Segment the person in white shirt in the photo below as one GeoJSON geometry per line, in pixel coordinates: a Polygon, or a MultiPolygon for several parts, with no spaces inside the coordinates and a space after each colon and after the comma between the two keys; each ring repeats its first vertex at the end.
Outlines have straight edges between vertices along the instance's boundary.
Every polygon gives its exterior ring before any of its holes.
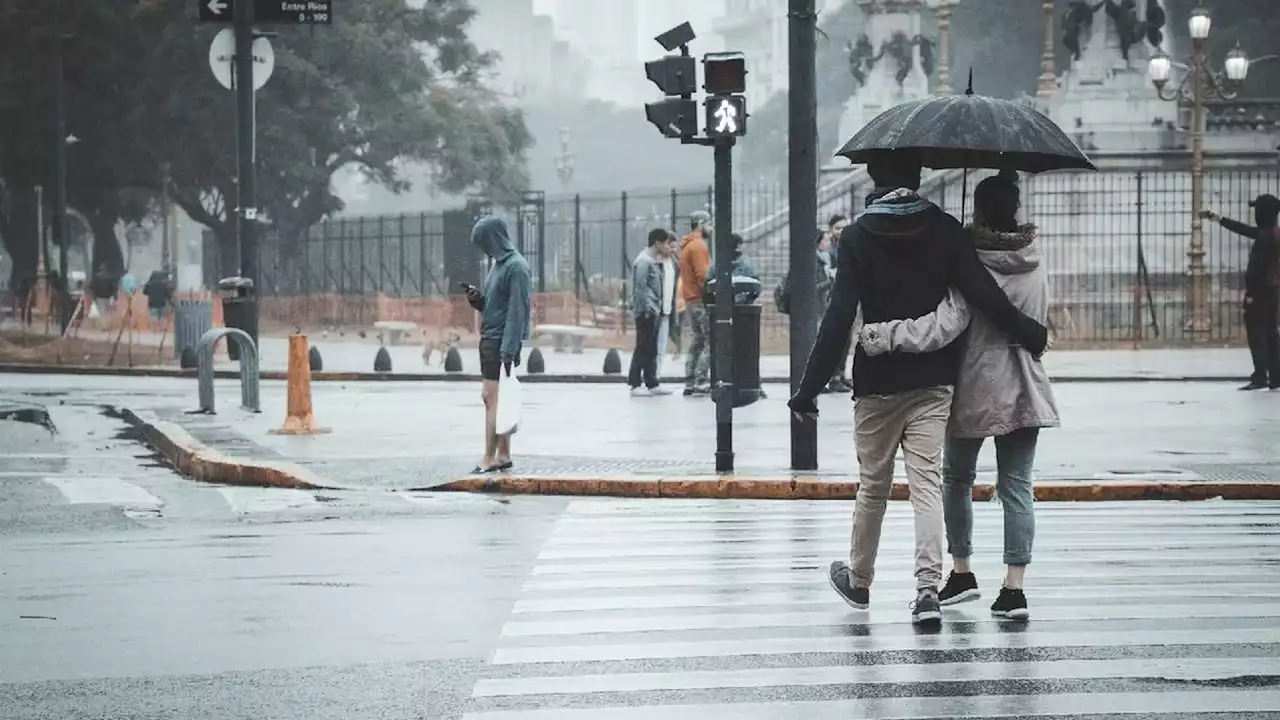
{"type": "Polygon", "coordinates": [[[679,273],[675,250],[678,240],[673,233],[668,233],[668,242],[660,247],[662,271],[662,280],[661,313],[659,323],[657,370],[660,379],[662,375],[668,344],[672,334],[672,324],[676,316],[676,296],[679,273]]]}

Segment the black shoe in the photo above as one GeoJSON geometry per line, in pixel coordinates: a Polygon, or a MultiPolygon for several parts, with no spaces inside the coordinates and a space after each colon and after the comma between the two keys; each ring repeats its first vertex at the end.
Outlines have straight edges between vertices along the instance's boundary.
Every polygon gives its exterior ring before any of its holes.
{"type": "Polygon", "coordinates": [[[1020,589],[1013,589],[1002,587],[999,597],[991,607],[991,613],[993,617],[1014,620],[1024,621],[1029,619],[1029,612],[1024,592],[1020,589]]]}
{"type": "Polygon", "coordinates": [[[852,587],[852,576],[851,568],[844,562],[836,561],[831,564],[829,571],[829,581],[832,588],[852,607],[859,610],[866,610],[869,605],[869,589],[864,587],[852,587]]]}
{"type": "Polygon", "coordinates": [[[917,598],[911,605],[913,624],[922,627],[935,628],[941,626],[942,613],[936,589],[931,587],[925,587],[918,590],[917,598]]]}
{"type": "Polygon", "coordinates": [[[698,397],[710,395],[710,388],[707,386],[696,386],[694,387],[686,387],[683,392],[684,397],[698,397]]]}
{"type": "Polygon", "coordinates": [[[1268,387],[1267,383],[1251,381],[1246,384],[1237,388],[1242,391],[1250,391],[1254,390],[1267,389],[1268,387]]]}
{"type": "Polygon", "coordinates": [[[960,573],[953,570],[949,575],[946,583],[939,593],[939,601],[941,605],[946,606],[977,599],[981,597],[976,580],[976,576],[972,573],[960,573]]]}

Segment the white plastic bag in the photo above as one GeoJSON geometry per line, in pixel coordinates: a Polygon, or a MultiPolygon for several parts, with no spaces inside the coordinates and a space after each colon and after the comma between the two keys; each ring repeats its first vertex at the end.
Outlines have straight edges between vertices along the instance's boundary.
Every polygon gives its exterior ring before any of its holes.
{"type": "Polygon", "coordinates": [[[521,387],[513,368],[512,375],[506,374],[505,369],[500,373],[496,414],[496,435],[505,436],[513,434],[518,430],[522,410],[521,387]]]}

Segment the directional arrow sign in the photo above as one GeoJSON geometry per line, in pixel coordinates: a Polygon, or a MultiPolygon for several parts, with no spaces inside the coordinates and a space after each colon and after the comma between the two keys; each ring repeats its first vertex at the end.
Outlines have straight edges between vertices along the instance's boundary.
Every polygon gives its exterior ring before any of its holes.
{"type": "MultiPolygon", "coordinates": [[[[253,19],[255,23],[272,24],[316,25],[329,25],[333,23],[332,10],[332,0],[238,0],[242,2],[251,2],[253,6],[253,19]]],[[[200,22],[228,23],[233,22],[237,0],[196,0],[200,22]]]]}
{"type": "Polygon", "coordinates": [[[745,135],[747,114],[745,108],[745,97],[741,95],[719,95],[709,97],[705,102],[706,109],[705,124],[706,134],[711,137],[740,136],[745,135]]]}
{"type": "Polygon", "coordinates": [[[197,0],[197,4],[200,22],[232,22],[234,11],[234,0],[197,0]]]}

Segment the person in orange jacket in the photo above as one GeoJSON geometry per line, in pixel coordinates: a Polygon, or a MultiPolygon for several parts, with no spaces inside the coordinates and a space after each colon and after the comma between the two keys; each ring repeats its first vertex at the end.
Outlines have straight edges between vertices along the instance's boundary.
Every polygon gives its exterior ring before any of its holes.
{"type": "Polygon", "coordinates": [[[683,300],[691,337],[687,351],[685,396],[705,395],[710,393],[710,324],[708,311],[703,299],[707,275],[711,265],[711,255],[709,243],[711,215],[704,211],[694,211],[690,217],[690,231],[682,240],[679,258],[680,290],[678,296],[683,300]]]}

